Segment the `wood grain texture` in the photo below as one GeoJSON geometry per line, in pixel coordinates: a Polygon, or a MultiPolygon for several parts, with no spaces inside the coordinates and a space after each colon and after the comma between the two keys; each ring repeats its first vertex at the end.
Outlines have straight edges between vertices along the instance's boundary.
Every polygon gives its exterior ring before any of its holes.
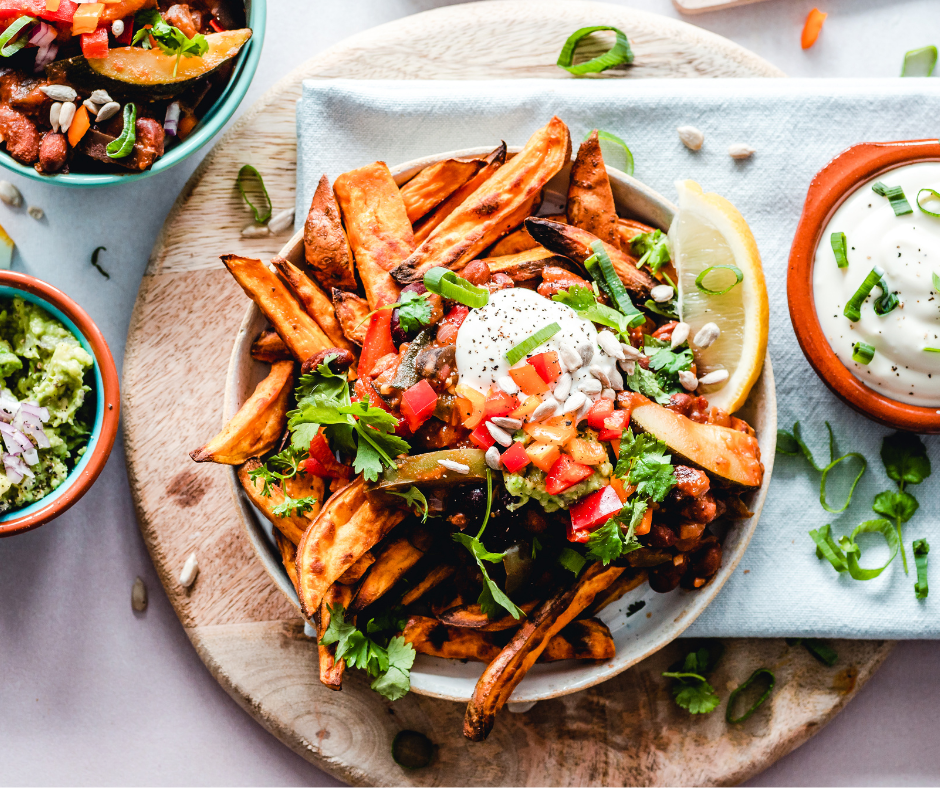
{"type": "Polygon", "coordinates": [[[463,705],[412,695],[387,705],[354,670],[339,694],[318,684],[316,645],[303,635],[302,623],[256,559],[238,518],[225,466],[195,465],[186,454],[221,427],[225,370],[247,300],[217,259],[223,252],[270,258],[288,237],[244,240],[239,232],[251,220],[233,184],[242,163],[262,164],[275,210],[293,205],[295,156],[294,107],[302,79],[312,77],[399,78],[464,78],[569,77],[553,65],[561,42],[573,29],[602,21],[628,31],[637,56],[632,68],[608,71],[603,77],[783,76],[778,70],[735,44],[682,23],[625,8],[575,0],[522,0],[451,6],[391,23],[343,41],[284,78],[238,121],[193,175],[167,219],[142,282],[129,333],[124,366],[125,438],[130,479],[141,529],[168,596],[201,658],[234,699],[273,734],[308,760],[350,783],[427,785],[618,784],[728,784],[747,779],[804,741],[838,711],[879,666],[891,648],[890,642],[848,641],[835,643],[841,661],[832,669],[822,667],[800,648],[789,649],[780,640],[731,640],[713,683],[723,696],[761,664],[774,668],[779,683],[772,702],[743,726],[729,730],[720,712],[699,720],[676,708],[660,675],[684,647],[680,641],[598,688],[538,704],[526,714],[502,714],[489,741],[474,746],[460,736],[463,705]],[[390,760],[389,743],[403,727],[427,732],[439,749],[429,769],[405,773],[390,760]],[[178,585],[179,571],[190,552],[196,552],[201,573],[190,590],[178,585]]]}

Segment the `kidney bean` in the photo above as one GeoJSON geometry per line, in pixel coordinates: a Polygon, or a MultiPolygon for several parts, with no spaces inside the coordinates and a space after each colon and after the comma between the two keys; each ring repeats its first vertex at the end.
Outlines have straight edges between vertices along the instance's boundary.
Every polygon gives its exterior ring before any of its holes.
{"type": "Polygon", "coordinates": [[[681,569],[671,564],[666,564],[661,566],[650,569],[648,582],[651,588],[658,593],[667,593],[675,589],[679,584],[682,574],[681,569]]]}
{"type": "Polygon", "coordinates": [[[38,159],[40,147],[40,135],[34,122],[23,114],[7,106],[0,105],[0,137],[6,144],[7,151],[14,160],[24,164],[32,164],[38,159]]]}
{"type": "Polygon", "coordinates": [[[654,522],[651,527],[649,533],[644,541],[650,547],[660,549],[672,547],[675,543],[677,539],[676,533],[666,525],[654,522]]]}
{"type": "Polygon", "coordinates": [[[55,173],[62,169],[66,162],[68,150],[66,135],[59,133],[47,132],[42,139],[39,151],[39,167],[43,173],[55,173]]]}

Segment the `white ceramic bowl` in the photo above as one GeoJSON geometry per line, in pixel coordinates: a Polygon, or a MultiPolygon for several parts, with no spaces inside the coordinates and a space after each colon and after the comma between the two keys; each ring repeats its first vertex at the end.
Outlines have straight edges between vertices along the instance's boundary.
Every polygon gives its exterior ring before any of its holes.
{"type": "MultiPolygon", "coordinates": [[[[745,499],[754,517],[734,523],[724,538],[722,566],[712,582],[701,590],[689,591],[679,589],[660,595],[644,584],[602,611],[598,617],[610,627],[616,646],[616,657],[600,664],[566,661],[536,665],[513,692],[512,703],[538,701],[588,688],[612,677],[655,652],[680,635],[714,599],[739,562],[758,523],[771,477],[776,441],[776,403],[772,369],[768,355],[762,373],[740,414],[756,429],[765,470],[762,486],[745,499]],[[626,616],[628,607],[641,599],[646,603],[636,615],[626,616]]],[[[418,655],[411,673],[412,690],[423,695],[460,702],[468,702],[484,665],[418,655]]],[[[251,393],[259,380],[267,373],[268,366],[251,359],[250,343],[268,323],[254,304],[250,304],[235,341],[226,384],[225,417],[230,418],[251,393]]],[[[608,168],[618,213],[667,231],[677,207],[645,185],[615,169],[608,168]]],[[[240,513],[255,551],[276,584],[298,609],[300,605],[273,541],[270,524],[252,505],[242,491],[233,468],[230,479],[240,513]]],[[[493,148],[485,147],[444,153],[405,163],[391,170],[398,184],[404,183],[420,169],[445,158],[486,154],[493,148]]],[[[541,214],[562,213],[571,168],[566,167],[546,186],[541,214]]],[[[279,255],[299,264],[304,258],[302,230],[280,250],[279,255]]]]}

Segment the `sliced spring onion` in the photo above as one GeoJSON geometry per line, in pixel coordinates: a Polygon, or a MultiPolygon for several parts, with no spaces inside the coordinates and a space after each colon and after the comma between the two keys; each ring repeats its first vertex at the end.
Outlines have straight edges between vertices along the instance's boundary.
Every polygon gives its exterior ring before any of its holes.
{"type": "Polygon", "coordinates": [[[471,308],[480,308],[488,304],[489,291],[484,288],[478,287],[448,269],[441,267],[433,267],[424,276],[424,284],[428,290],[439,295],[443,298],[456,301],[471,308]]]}
{"type": "Polygon", "coordinates": [[[928,583],[927,572],[929,545],[926,539],[913,540],[912,548],[915,560],[917,575],[917,580],[915,584],[915,595],[917,599],[925,599],[928,595],[928,583]]]}
{"type": "Polygon", "coordinates": [[[110,279],[110,276],[106,270],[99,264],[99,255],[101,251],[107,251],[106,247],[102,246],[99,246],[93,250],[91,257],[91,265],[103,275],[106,279],[110,279]]]}
{"type": "Polygon", "coordinates": [[[620,312],[631,319],[631,326],[638,317],[643,318],[642,313],[635,307],[620,278],[613,266],[612,262],[601,241],[599,240],[592,243],[590,247],[594,254],[584,262],[585,266],[600,286],[612,299],[620,312]]]}
{"type": "Polygon", "coordinates": [[[856,580],[867,581],[879,576],[891,563],[898,553],[900,542],[894,525],[887,520],[882,518],[864,522],[855,528],[849,537],[841,537],[840,544],[845,553],[848,570],[851,577],[856,580]],[[881,534],[884,538],[890,551],[888,559],[882,566],[868,569],[861,567],[858,560],[861,554],[861,549],[857,543],[856,536],[867,534],[881,534]]]}
{"type": "MultiPolygon", "coordinates": [[[[605,164],[620,170],[628,175],[634,175],[634,159],[632,153],[624,140],[614,134],[597,129],[598,139],[605,164]]],[[[591,131],[585,138],[590,136],[591,131]]]]}
{"type": "Polygon", "coordinates": [[[872,189],[875,193],[888,199],[891,206],[894,211],[896,216],[900,216],[913,213],[913,210],[906,198],[902,187],[898,186],[889,187],[880,181],[872,185],[872,189]]]}
{"type": "Polygon", "coordinates": [[[567,39],[557,59],[557,65],[575,75],[581,75],[601,72],[618,65],[631,63],[634,58],[629,42],[625,33],[614,27],[608,26],[593,26],[579,29],[567,39]],[[574,53],[582,39],[596,32],[607,30],[616,32],[616,41],[612,48],[605,53],[588,61],[573,65],[574,53]]]}
{"type": "Polygon", "coordinates": [[[833,232],[830,236],[830,243],[836,259],[837,265],[840,269],[848,267],[847,252],[847,244],[845,232],[833,232]]]}
{"type": "Polygon", "coordinates": [[[885,279],[882,277],[879,281],[878,285],[882,292],[881,296],[875,299],[873,303],[873,307],[876,314],[880,316],[886,315],[899,306],[900,302],[896,294],[890,290],[885,279]]]}
{"type": "Polygon", "coordinates": [[[828,524],[817,530],[812,530],[808,532],[816,545],[816,555],[819,560],[826,559],[838,573],[846,572],[848,569],[845,555],[834,540],[831,534],[831,525],[828,524]]]}
{"type": "Polygon", "coordinates": [[[923,348],[924,352],[940,353],[940,348],[928,347],[923,348]]]}
{"type": "Polygon", "coordinates": [[[801,645],[816,659],[822,663],[830,667],[834,666],[838,660],[838,656],[837,652],[821,640],[810,638],[788,638],[785,639],[788,646],[794,646],[801,645]]]}
{"type": "Polygon", "coordinates": [[[35,17],[24,16],[11,23],[0,36],[0,56],[5,57],[9,57],[13,55],[26,45],[28,38],[24,36],[17,38],[18,35],[25,27],[38,21],[35,17]]]}
{"type": "Polygon", "coordinates": [[[928,199],[933,199],[940,200],[940,193],[933,189],[929,188],[924,188],[919,190],[916,198],[916,202],[921,211],[926,214],[933,217],[940,218],[940,212],[931,211],[925,208],[921,199],[921,194],[928,193],[928,199]]]}
{"type": "Polygon", "coordinates": [[[107,145],[106,150],[107,155],[111,158],[123,158],[130,154],[133,150],[136,139],[136,127],[137,109],[134,103],[129,102],[124,106],[123,117],[124,126],[121,135],[107,145]]]}
{"type": "Polygon", "coordinates": [[[533,350],[545,342],[562,329],[557,322],[553,322],[538,331],[517,345],[512,348],[506,353],[506,358],[512,366],[524,358],[533,350]]]}
{"type": "Polygon", "coordinates": [[[432,759],[434,752],[434,746],[428,737],[421,733],[411,730],[402,730],[394,737],[391,747],[391,754],[396,764],[406,769],[417,769],[427,767],[432,759]]]}
{"type": "Polygon", "coordinates": [[[726,710],[726,721],[730,724],[742,723],[752,716],[757,710],[769,697],[775,685],[775,676],[768,668],[758,668],[739,686],[730,693],[726,710]],[[741,716],[734,718],[732,710],[739,696],[750,687],[752,683],[763,678],[767,683],[767,687],[750,708],[745,711],[741,716]]]}
{"type": "Polygon", "coordinates": [[[860,311],[862,305],[872,290],[882,279],[884,272],[880,267],[875,266],[846,305],[844,309],[844,314],[850,321],[855,322],[859,320],[861,316],[860,311]]]}
{"type": "Polygon", "coordinates": [[[860,364],[868,365],[874,357],[875,349],[871,344],[860,341],[853,346],[852,360],[860,364]]]}
{"type": "Polygon", "coordinates": [[[722,295],[727,293],[743,280],[743,272],[737,266],[731,265],[721,265],[708,267],[698,275],[695,281],[695,284],[699,291],[708,295],[722,295]],[[736,281],[723,290],[714,290],[707,288],[704,284],[705,277],[712,271],[722,269],[728,270],[735,274],[736,281]]]}
{"type": "Polygon", "coordinates": [[[905,53],[901,75],[903,77],[928,77],[932,75],[938,59],[938,47],[930,45],[922,48],[909,51],[905,53]]]}
{"type": "MultiPolygon", "coordinates": [[[[845,511],[851,502],[857,485],[867,469],[867,462],[861,453],[851,452],[834,459],[823,469],[820,484],[820,504],[828,513],[840,513],[845,511]],[[841,507],[834,507],[827,502],[826,485],[829,474],[834,468],[852,457],[860,462],[860,468],[849,489],[846,500],[841,507]]],[[[835,452],[831,448],[830,455],[835,452]]]]}
{"type": "Polygon", "coordinates": [[[261,174],[255,167],[249,164],[245,164],[241,168],[236,179],[236,185],[243,199],[252,211],[256,222],[264,225],[272,216],[272,204],[261,174]],[[262,197],[266,207],[263,211],[251,201],[245,181],[249,181],[248,186],[254,191],[256,200],[260,203],[262,197]]]}

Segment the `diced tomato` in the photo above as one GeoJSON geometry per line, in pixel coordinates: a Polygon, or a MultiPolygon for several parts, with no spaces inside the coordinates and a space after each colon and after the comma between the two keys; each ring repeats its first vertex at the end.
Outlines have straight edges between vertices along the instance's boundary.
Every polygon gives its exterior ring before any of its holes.
{"type": "Polygon", "coordinates": [[[801,37],[801,45],[804,50],[812,47],[815,43],[821,31],[824,22],[827,17],[826,13],[822,12],[817,8],[813,8],[807,16],[801,37]]]}
{"type": "Polygon", "coordinates": [[[533,464],[544,472],[548,473],[561,453],[559,446],[553,444],[541,443],[530,443],[526,448],[527,455],[533,464]]]}
{"type": "Polygon", "coordinates": [[[569,542],[573,542],[584,543],[588,541],[591,532],[586,530],[578,531],[573,528],[571,522],[569,521],[566,528],[566,537],[569,542]]]}
{"type": "Polygon", "coordinates": [[[570,506],[571,527],[574,532],[586,531],[591,532],[603,525],[611,517],[620,511],[623,505],[615,489],[611,486],[606,486],[570,506]]]}
{"type": "Polygon", "coordinates": [[[494,417],[506,416],[516,409],[519,405],[517,398],[495,387],[492,387],[484,402],[484,420],[490,419],[494,417]]]}
{"type": "Polygon", "coordinates": [[[326,438],[322,432],[317,434],[311,442],[309,450],[309,458],[304,461],[304,470],[308,473],[323,478],[332,478],[343,479],[352,477],[352,469],[336,460],[331,451],[326,438]]]}
{"type": "Polygon", "coordinates": [[[531,462],[522,443],[517,440],[507,451],[502,454],[501,459],[503,467],[510,473],[516,473],[531,462]]]}
{"type": "Polygon", "coordinates": [[[462,323],[469,313],[469,307],[457,304],[444,316],[439,325],[437,333],[437,341],[441,344],[455,344],[458,331],[462,323]]]}
{"type": "Polygon", "coordinates": [[[486,450],[495,444],[495,440],[486,427],[486,423],[481,421],[469,436],[471,441],[481,449],[486,450]]]}
{"type": "Polygon", "coordinates": [[[508,373],[512,380],[517,384],[524,394],[531,396],[545,393],[549,390],[548,385],[533,366],[526,364],[521,367],[510,369],[508,373]]]}
{"type": "Polygon", "coordinates": [[[613,402],[605,398],[600,398],[594,404],[588,412],[587,417],[588,424],[592,429],[601,430],[604,428],[604,421],[614,412],[614,406],[613,402]]]}
{"type": "Polygon", "coordinates": [[[116,38],[117,43],[123,46],[131,46],[134,34],[134,16],[130,16],[123,19],[124,29],[121,35],[116,38]]]}
{"type": "Polygon", "coordinates": [[[105,27],[98,27],[94,33],[86,33],[81,35],[81,46],[83,56],[87,59],[99,59],[107,57],[109,48],[108,29],[105,27]]]}
{"type": "Polygon", "coordinates": [[[598,435],[599,440],[604,441],[611,441],[615,439],[620,439],[624,430],[629,422],[630,412],[625,410],[616,410],[604,420],[603,426],[598,435]]]}
{"type": "Polygon", "coordinates": [[[393,310],[386,309],[375,312],[372,316],[363,344],[363,348],[359,361],[358,370],[361,377],[369,374],[379,359],[388,354],[397,352],[391,334],[391,319],[393,310]]]}
{"type": "Polygon", "coordinates": [[[545,383],[552,383],[560,377],[561,373],[561,368],[557,352],[553,351],[547,351],[528,358],[527,363],[535,368],[539,375],[545,383]]]}
{"type": "Polygon", "coordinates": [[[50,10],[45,0],[0,0],[0,19],[15,17],[26,15],[46,20],[46,21],[70,23],[77,7],[76,3],[71,0],[61,0],[55,10],[50,10]]]}
{"type": "Polygon", "coordinates": [[[589,477],[593,472],[593,468],[576,462],[569,456],[561,453],[559,457],[553,464],[546,479],[546,491],[551,495],[556,495],[568,489],[572,486],[589,477]]]}
{"type": "Polygon", "coordinates": [[[426,380],[422,379],[403,393],[401,403],[401,412],[411,430],[416,431],[429,418],[433,415],[438,401],[438,395],[426,380]]]}

